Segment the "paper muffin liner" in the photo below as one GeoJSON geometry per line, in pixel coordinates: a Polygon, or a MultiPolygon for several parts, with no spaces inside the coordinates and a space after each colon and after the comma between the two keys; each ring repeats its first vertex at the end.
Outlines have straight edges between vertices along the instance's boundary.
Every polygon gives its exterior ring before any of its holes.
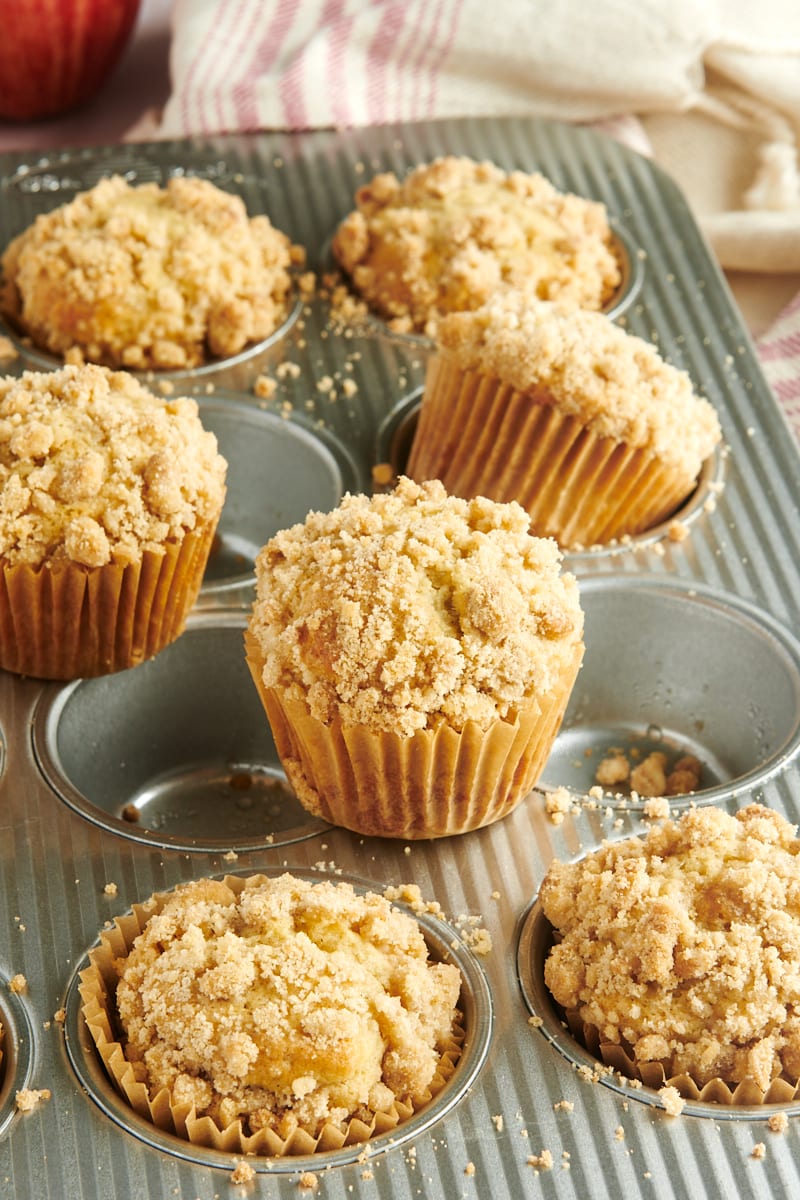
{"type": "Polygon", "coordinates": [[[554,537],[565,549],[584,547],[643,532],[672,514],[691,492],[696,481],[643,450],[592,432],[578,417],[562,413],[547,391],[519,391],[489,376],[455,366],[436,353],[428,364],[424,393],[405,473],[418,482],[440,478],[448,492],[468,499],[480,495],[496,501],[518,501],[529,513],[534,534],[554,537]]]}
{"type": "Polygon", "coordinates": [[[701,1085],[689,1073],[669,1074],[669,1063],[655,1062],[637,1063],[630,1048],[623,1045],[603,1041],[595,1027],[586,1023],[575,1010],[565,1010],[564,1017],[571,1034],[584,1048],[606,1066],[628,1079],[641,1082],[644,1086],[657,1091],[665,1087],[674,1087],[683,1099],[689,1101],[743,1107],[792,1102],[800,1097],[800,1081],[791,1081],[782,1077],[774,1078],[766,1090],[749,1078],[737,1083],[730,1083],[717,1076],[701,1085]]]}
{"type": "Polygon", "coordinates": [[[545,765],[563,717],[583,655],[583,643],[578,645],[550,694],[520,707],[511,720],[498,719],[486,729],[470,721],[458,732],[445,722],[407,736],[344,725],[338,718],[327,725],[313,717],[303,701],[289,699],[278,689],[263,685],[262,660],[256,639],[245,631],[246,659],[269,720],[280,761],[300,803],[311,813],[331,823],[365,835],[412,839],[434,838],[474,830],[504,818],[534,786],[545,765]]]}
{"type": "Polygon", "coordinates": [[[104,675],[134,666],[152,657],[181,634],[201,586],[217,525],[216,519],[153,551],[145,551],[140,561],[89,568],[68,560],[37,565],[0,563],[0,668],[21,675],[58,681],[104,675]]]}
{"type": "MultiPolygon", "coordinates": [[[[101,932],[99,945],[89,952],[89,966],[80,972],[81,1011],[90,1033],[112,1084],[137,1115],[163,1131],[179,1136],[193,1145],[236,1154],[279,1157],[328,1152],[361,1143],[391,1131],[431,1101],[448,1083],[460,1058],[465,1032],[460,1020],[454,1025],[451,1043],[442,1052],[436,1072],[426,1090],[409,1101],[396,1099],[390,1108],[372,1113],[368,1121],[354,1116],[344,1128],[328,1123],[316,1134],[298,1126],[285,1138],[269,1128],[247,1134],[240,1119],[223,1128],[210,1116],[198,1116],[192,1104],[174,1102],[168,1088],[152,1093],[137,1075],[137,1067],[126,1058],[115,1006],[118,975],[114,960],[125,958],[149,919],[161,910],[170,893],[157,893],[149,902],[134,905],[131,913],[115,918],[113,926],[101,932]]],[[[246,877],[225,876],[224,882],[237,896],[245,886],[246,877]]],[[[257,882],[263,877],[249,877],[257,882]]]]}

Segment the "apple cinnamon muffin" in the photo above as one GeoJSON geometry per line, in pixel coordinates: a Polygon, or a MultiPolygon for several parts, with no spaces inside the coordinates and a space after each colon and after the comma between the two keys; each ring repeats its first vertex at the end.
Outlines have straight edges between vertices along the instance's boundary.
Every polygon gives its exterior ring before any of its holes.
{"type": "Polygon", "coordinates": [[[301,804],[320,817],[364,834],[424,839],[477,828],[508,814],[536,782],[552,746],[583,656],[583,617],[575,577],[561,571],[561,556],[553,540],[531,537],[527,515],[519,505],[452,498],[437,480],[421,485],[402,477],[392,492],[373,496],[347,495],[332,513],[310,513],[305,522],[275,535],[260,552],[256,562],[257,593],[246,636],[247,660],[270,722],[281,761],[301,804]]]}
{"type": "Polygon", "coordinates": [[[148,1118],[189,1138],[238,1151],[276,1154],[303,1153],[367,1139],[407,1118],[443,1086],[460,1054],[460,971],[455,965],[432,960],[420,926],[414,918],[374,892],[357,893],[347,881],[311,881],[285,874],[193,880],[138,907],[112,934],[105,932],[80,985],[86,1019],[119,1089],[148,1118]]]}
{"type": "Polygon", "coordinates": [[[429,358],[421,406],[405,471],[416,480],[440,478],[450,493],[466,497],[482,494],[498,501],[516,500],[528,511],[535,534],[554,537],[563,548],[576,549],[647,531],[667,517],[691,494],[703,465],[722,437],[716,409],[695,391],[688,373],[671,365],[648,342],[625,331],[602,313],[571,309],[506,291],[475,311],[449,314],[439,322],[435,353],[429,358]]]}
{"type": "Polygon", "coordinates": [[[794,826],[772,809],[752,803],[733,815],[713,806],[692,809],[649,830],[646,835],[607,844],[574,863],[552,862],[540,889],[540,904],[558,937],[545,962],[545,983],[558,1003],[595,1033],[601,1047],[623,1048],[638,1071],[656,1065],[666,1078],[687,1076],[698,1088],[722,1080],[731,1090],[749,1081],[764,1095],[776,1079],[794,1087],[800,1078],[800,1017],[797,1012],[800,965],[800,843],[794,826]]]}
{"type": "Polygon", "coordinates": [[[434,338],[440,319],[448,312],[476,309],[503,287],[528,296],[598,309],[608,304],[621,282],[620,264],[604,204],[558,190],[542,174],[503,170],[490,162],[446,155],[415,168],[402,181],[392,172],[379,174],[355,193],[356,208],[341,221],[332,242],[333,255],[367,305],[396,331],[421,333],[434,338]]]}
{"type": "Polygon", "coordinates": [[[43,214],[11,242],[3,254],[0,306],[13,325],[31,338],[35,345],[58,356],[70,355],[101,364],[138,370],[192,368],[211,358],[229,357],[272,334],[285,319],[291,281],[290,262],[298,252],[265,215],[248,216],[243,200],[202,178],[175,176],[163,188],[154,182],[134,186],[118,175],[104,179],[69,202],[43,214]]]}
{"type": "Polygon", "coordinates": [[[202,426],[196,401],[185,397],[159,399],[128,374],[90,364],[0,378],[0,668],[41,678],[67,679],[108,673],[132,666],[153,655],[180,634],[200,587],[225,496],[226,461],[218,452],[216,437],[202,426]]]}

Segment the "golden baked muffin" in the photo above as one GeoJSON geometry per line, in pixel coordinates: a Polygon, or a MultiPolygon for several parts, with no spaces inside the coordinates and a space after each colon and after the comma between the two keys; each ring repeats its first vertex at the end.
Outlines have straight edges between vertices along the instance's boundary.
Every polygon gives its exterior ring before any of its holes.
{"type": "Polygon", "coordinates": [[[576,1014],[606,1044],[624,1047],[638,1068],[659,1063],[667,1077],[686,1075],[699,1087],[719,1079],[732,1086],[749,1079],[764,1093],[778,1076],[795,1085],[800,1075],[800,1015],[796,1012],[800,974],[800,844],[795,827],[775,811],[754,803],[733,815],[712,806],[687,811],[639,836],[603,846],[575,863],[553,862],[542,884],[539,902],[559,936],[545,963],[545,982],[559,1004],[576,1014]]]}
{"type": "Polygon", "coordinates": [[[434,338],[440,318],[449,312],[475,309],[505,286],[527,296],[598,309],[608,304],[621,283],[621,270],[605,208],[601,203],[558,191],[541,173],[507,172],[489,162],[447,155],[417,167],[401,181],[392,173],[381,173],[355,193],[356,208],[340,223],[332,242],[333,255],[350,278],[356,293],[397,332],[417,332],[434,338]]]}
{"type": "Polygon", "coordinates": [[[560,571],[560,554],[554,542],[529,535],[527,514],[517,505],[449,497],[439,481],[420,486],[402,477],[393,492],[373,496],[347,495],[332,513],[310,513],[305,522],[275,535],[260,552],[256,562],[257,592],[246,637],[247,659],[269,719],[283,767],[301,803],[318,816],[363,834],[424,839],[476,828],[506,815],[535,784],[554,740],[582,658],[583,618],[575,578],[560,571]]]}
{"type": "Polygon", "coordinates": [[[66,679],[117,671],[151,657],[180,634],[199,590],[225,495],[226,462],[218,453],[215,435],[203,428],[196,401],[190,398],[158,399],[129,374],[89,364],[0,379],[0,668],[41,678],[66,679]]]}
{"type": "Polygon", "coordinates": [[[202,1118],[213,1123],[212,1139],[226,1148],[261,1153],[300,1153],[366,1139],[411,1114],[441,1088],[459,1055],[461,974],[455,965],[432,961],[418,921],[376,893],[358,894],[346,881],[307,881],[287,873],[277,877],[204,879],[184,884],[140,907],[128,925],[104,936],[80,987],[87,1020],[120,1089],[141,1112],[194,1140],[210,1140],[202,1118]]]}
{"type": "Polygon", "coordinates": [[[691,494],[703,464],[722,436],[714,406],[694,392],[689,375],[667,363],[649,343],[625,331],[603,314],[576,310],[506,292],[474,312],[451,314],[439,323],[436,351],[429,360],[420,412],[405,470],[416,480],[440,478],[451,493],[467,497],[483,494],[499,501],[516,500],[528,511],[535,534],[554,537],[563,548],[580,548],[643,532],[669,516],[691,494]]]}
{"type": "Polygon", "coordinates": [[[194,367],[211,357],[227,357],[272,334],[286,317],[292,248],[287,237],[273,227],[266,215],[248,217],[243,200],[200,178],[173,177],[164,188],[153,182],[132,187],[122,176],[112,176],[37,220],[10,243],[2,257],[4,314],[39,347],[59,356],[78,353],[84,360],[133,369],[194,367]]]}

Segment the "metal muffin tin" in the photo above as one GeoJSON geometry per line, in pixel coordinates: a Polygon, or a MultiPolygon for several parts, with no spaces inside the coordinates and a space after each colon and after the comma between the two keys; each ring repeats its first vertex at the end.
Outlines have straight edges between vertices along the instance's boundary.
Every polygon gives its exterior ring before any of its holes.
{"type": "MultiPolygon", "coordinates": [[[[582,587],[587,620],[587,658],[541,787],[500,823],[481,831],[427,843],[369,839],[310,820],[288,793],[243,660],[241,634],[253,593],[253,560],[261,541],[314,508],[333,507],[345,491],[370,491],[375,463],[403,464],[429,352],[424,341],[390,336],[379,321],[347,330],[335,321],[324,289],[296,303],[278,335],[232,360],[166,376],[175,391],[195,393],[232,466],[218,549],[185,635],[154,660],[121,675],[57,686],[0,673],[0,1023],[6,1028],[0,1076],[0,1197],[135,1200],[153,1197],[298,1196],[302,1170],[317,1175],[317,1193],[331,1198],[582,1197],[800,1195],[795,1105],[785,1133],[770,1132],[767,1108],[734,1110],[692,1104],[676,1119],[665,1114],[658,1098],[618,1080],[589,1083],[577,1068],[586,1063],[542,995],[541,964],[547,940],[534,900],[551,858],[576,858],[608,839],[646,830],[644,806],[622,800],[576,805],[559,825],[547,816],[546,789],[565,784],[579,797],[608,742],[671,743],[697,751],[707,771],[694,801],[735,809],[755,799],[799,820],[800,650],[795,632],[800,614],[800,454],[765,380],[727,287],[676,187],[652,162],[589,130],[515,117],[297,134],[274,133],[52,153],[39,159],[0,156],[0,246],[45,211],[116,170],[136,182],[194,171],[237,193],[305,248],[312,271],[328,267],[330,239],[359,185],[380,170],[404,171],[439,154],[457,153],[547,175],[557,187],[604,201],[629,256],[627,300],[614,317],[684,369],[719,411],[726,445],[705,467],[696,492],[679,515],[686,537],[674,541],[668,523],[628,543],[566,556],[582,587]],[[95,1058],[76,1001],[78,974],[104,923],[152,894],[201,875],[286,870],[336,877],[341,872],[375,888],[414,882],[444,915],[423,918],[432,946],[464,965],[468,1078],[409,1131],[361,1156],[321,1155],[295,1162],[256,1158],[253,1184],[231,1185],[234,1160],[133,1126],[95,1058]],[[17,1112],[13,1097],[20,1088],[48,1088],[52,1097],[27,1114],[17,1112]],[[253,391],[259,374],[276,380],[269,401],[253,391]],[[20,972],[28,982],[21,995],[7,985],[20,972]]],[[[22,345],[8,372],[54,367],[54,360],[22,345]]],[[[142,376],[155,390],[165,376],[142,376]]]]}

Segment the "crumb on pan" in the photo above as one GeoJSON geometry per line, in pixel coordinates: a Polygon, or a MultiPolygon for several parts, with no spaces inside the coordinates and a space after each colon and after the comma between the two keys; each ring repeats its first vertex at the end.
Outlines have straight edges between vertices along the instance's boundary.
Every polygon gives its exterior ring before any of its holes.
{"type": "Polygon", "coordinates": [[[21,1112],[31,1112],[43,1103],[50,1100],[52,1095],[51,1090],[46,1088],[38,1089],[25,1088],[17,1091],[15,1094],[15,1101],[17,1109],[21,1112]]]}

